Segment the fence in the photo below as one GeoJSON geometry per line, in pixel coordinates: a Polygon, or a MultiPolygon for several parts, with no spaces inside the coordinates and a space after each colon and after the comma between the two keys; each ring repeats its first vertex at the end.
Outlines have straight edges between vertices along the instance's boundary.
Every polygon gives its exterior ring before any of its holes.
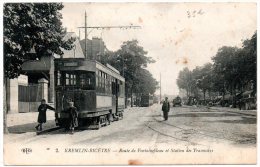
{"type": "Polygon", "coordinates": [[[27,86],[19,85],[18,88],[18,102],[19,112],[34,112],[38,110],[38,107],[42,98],[43,93],[42,86],[39,84],[31,84],[27,86]]]}

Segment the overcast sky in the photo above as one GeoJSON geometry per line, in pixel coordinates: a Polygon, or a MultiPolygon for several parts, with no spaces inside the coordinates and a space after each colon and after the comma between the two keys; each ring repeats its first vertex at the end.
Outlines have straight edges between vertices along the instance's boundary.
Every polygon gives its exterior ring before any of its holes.
{"type": "MultiPolygon", "coordinates": [[[[241,48],[242,40],[250,38],[256,30],[256,24],[257,12],[256,3],[116,3],[102,3],[64,3],[64,9],[62,10],[63,18],[63,25],[70,31],[78,33],[77,26],[84,26],[84,13],[86,10],[88,17],[88,26],[109,26],[128,25],[132,24],[141,26],[141,29],[133,30],[122,30],[118,29],[102,30],[93,30],[89,35],[89,39],[93,36],[102,37],[108,49],[114,51],[120,48],[123,41],[137,39],[139,43],[147,51],[149,56],[156,60],[156,63],[149,65],[148,69],[159,82],[160,72],[162,76],[162,94],[178,94],[179,91],[176,82],[179,71],[186,67],[193,69],[197,66],[199,66],[211,61],[211,57],[215,55],[219,47],[224,46],[237,46],[241,48]]],[[[81,32],[81,39],[84,35],[83,29],[81,32]]]]}

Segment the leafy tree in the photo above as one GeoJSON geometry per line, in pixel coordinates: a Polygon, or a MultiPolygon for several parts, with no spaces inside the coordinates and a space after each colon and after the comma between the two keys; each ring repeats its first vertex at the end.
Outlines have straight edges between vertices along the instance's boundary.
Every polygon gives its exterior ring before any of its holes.
{"type": "Polygon", "coordinates": [[[6,3],[4,6],[4,31],[3,29],[4,37],[4,52],[5,76],[8,78],[14,78],[18,77],[21,72],[21,66],[26,60],[31,59],[38,59],[42,56],[49,56],[54,54],[63,55],[61,48],[68,49],[72,49],[72,43],[74,42],[74,38],[67,41],[63,41],[66,31],[62,26],[62,21],[61,23],[62,16],[59,11],[64,7],[61,3],[6,3]],[[33,49],[37,54],[29,54],[33,49]]]}
{"type": "Polygon", "coordinates": [[[196,83],[197,87],[201,90],[202,90],[203,94],[203,98],[205,101],[205,97],[207,90],[209,93],[212,89],[212,64],[210,63],[208,63],[206,64],[200,68],[197,68],[195,70],[197,69],[198,70],[197,74],[198,73],[196,77],[195,75],[196,83]]]}
{"type": "Polygon", "coordinates": [[[155,80],[152,75],[148,70],[144,69],[140,69],[136,74],[136,80],[134,81],[135,83],[134,91],[137,95],[137,93],[141,95],[142,94],[154,94],[156,90],[158,87],[158,81],[155,80]]]}
{"type": "Polygon", "coordinates": [[[214,63],[214,70],[216,78],[222,79],[221,80],[222,84],[218,82],[217,83],[215,86],[217,86],[217,89],[221,90],[223,95],[223,96],[228,92],[232,93],[232,92],[234,85],[235,82],[233,82],[234,78],[238,75],[237,70],[237,54],[238,48],[234,47],[229,47],[225,46],[221,48],[220,48],[217,53],[212,59],[214,63]]]}
{"type": "Polygon", "coordinates": [[[114,55],[109,58],[108,62],[113,66],[119,70],[121,74],[125,77],[126,83],[126,100],[128,96],[128,94],[131,98],[131,106],[133,106],[133,102],[132,97],[135,89],[137,89],[139,81],[138,78],[140,79],[140,77],[138,77],[137,72],[139,72],[143,69],[146,68],[149,63],[153,63],[155,62],[151,57],[147,57],[146,55],[147,53],[141,45],[140,47],[137,40],[133,40],[131,41],[127,41],[122,44],[120,49],[114,53],[114,55]]]}
{"type": "Polygon", "coordinates": [[[181,71],[180,70],[179,75],[177,80],[177,84],[179,88],[186,90],[186,93],[187,97],[192,95],[193,79],[192,71],[190,71],[187,67],[185,68],[181,71]]]}
{"type": "Polygon", "coordinates": [[[244,82],[247,83],[253,81],[254,86],[254,90],[256,93],[256,82],[257,74],[256,76],[257,58],[257,33],[255,32],[251,38],[252,39],[245,40],[243,43],[243,48],[240,53],[241,58],[240,60],[240,64],[241,64],[243,68],[240,68],[241,77],[244,82]]]}
{"type": "MultiPolygon", "coordinates": [[[[5,86],[7,78],[11,79],[15,78],[19,76],[22,70],[21,66],[25,61],[30,60],[34,60],[39,59],[43,56],[49,56],[55,54],[62,55],[63,53],[61,49],[62,48],[69,50],[73,47],[72,43],[73,43],[75,39],[69,39],[68,41],[64,41],[63,38],[66,34],[66,30],[62,26],[62,21],[61,23],[62,16],[60,11],[64,6],[60,3],[4,3],[3,20],[4,27],[3,31],[4,51],[4,74],[5,80],[4,86],[5,86]],[[33,51],[36,54],[29,54],[33,51]]],[[[6,118],[6,104],[4,105],[5,117],[4,122],[5,128],[4,128],[7,133],[6,118]]]]}

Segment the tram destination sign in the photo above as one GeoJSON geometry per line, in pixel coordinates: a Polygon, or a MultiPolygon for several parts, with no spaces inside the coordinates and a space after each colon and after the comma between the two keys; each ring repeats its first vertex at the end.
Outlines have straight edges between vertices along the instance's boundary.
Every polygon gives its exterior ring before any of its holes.
{"type": "Polygon", "coordinates": [[[74,67],[78,66],[78,62],[64,62],[63,65],[65,67],[74,67]]]}

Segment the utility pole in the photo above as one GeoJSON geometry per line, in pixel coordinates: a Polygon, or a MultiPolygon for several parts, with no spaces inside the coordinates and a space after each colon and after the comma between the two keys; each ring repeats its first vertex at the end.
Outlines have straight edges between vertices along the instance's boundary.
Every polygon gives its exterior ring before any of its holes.
{"type": "Polygon", "coordinates": [[[160,103],[161,101],[161,72],[160,74],[160,103]]]}
{"type": "Polygon", "coordinates": [[[87,33],[88,29],[93,29],[91,30],[95,29],[99,30],[108,29],[116,29],[114,28],[123,29],[139,29],[142,27],[140,26],[131,25],[129,26],[87,26],[87,14],[85,10],[85,26],[83,27],[78,27],[79,29],[79,35],[80,33],[80,29],[83,28],[85,29],[85,58],[88,59],[87,50],[87,45],[88,31],[87,33]]]}
{"type": "Polygon", "coordinates": [[[85,57],[87,60],[87,34],[88,36],[87,31],[87,14],[85,10],[85,57]]]}

